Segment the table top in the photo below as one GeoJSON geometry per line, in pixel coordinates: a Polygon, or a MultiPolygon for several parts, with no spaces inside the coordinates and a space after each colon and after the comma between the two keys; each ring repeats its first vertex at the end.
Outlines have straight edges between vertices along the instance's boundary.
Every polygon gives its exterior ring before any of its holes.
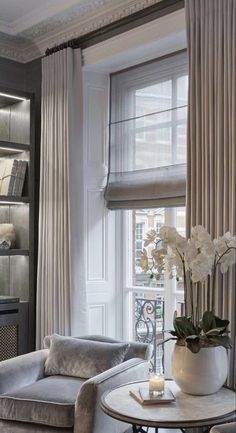
{"type": "Polygon", "coordinates": [[[165,385],[170,388],[176,399],[174,402],[144,406],[137,402],[133,397],[128,394],[130,390],[138,390],[141,385],[148,385],[148,381],[134,382],[118,386],[103,394],[101,398],[101,409],[108,415],[118,420],[133,424],[144,426],[170,428],[177,428],[205,426],[210,426],[236,419],[236,392],[224,387],[215,394],[204,396],[194,396],[182,392],[175,382],[171,380],[166,380],[165,385]]]}

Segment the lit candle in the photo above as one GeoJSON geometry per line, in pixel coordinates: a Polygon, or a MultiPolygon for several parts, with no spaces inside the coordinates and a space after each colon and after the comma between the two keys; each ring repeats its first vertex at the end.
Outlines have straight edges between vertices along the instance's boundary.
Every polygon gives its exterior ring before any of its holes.
{"type": "Polygon", "coordinates": [[[165,382],[164,375],[162,374],[152,374],[149,380],[149,391],[151,394],[158,395],[163,395],[164,393],[165,382]]]}

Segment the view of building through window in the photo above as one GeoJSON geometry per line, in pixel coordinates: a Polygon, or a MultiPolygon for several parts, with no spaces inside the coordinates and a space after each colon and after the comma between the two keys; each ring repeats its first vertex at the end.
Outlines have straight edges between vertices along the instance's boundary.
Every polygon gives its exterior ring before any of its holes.
{"type": "MultiPolygon", "coordinates": [[[[165,319],[165,315],[173,315],[174,310],[181,314],[183,307],[183,281],[170,280],[167,284],[168,279],[168,275],[164,275],[158,280],[154,279],[150,279],[150,274],[143,272],[139,264],[142,250],[144,246],[144,240],[147,232],[153,229],[158,230],[164,225],[170,225],[175,226],[177,230],[181,235],[185,236],[185,207],[179,207],[175,208],[167,208],[145,209],[132,211],[133,256],[132,261],[132,285],[138,289],[133,292],[133,308],[134,314],[133,329],[134,339],[141,341],[149,341],[153,343],[155,339],[160,342],[164,339],[165,319]],[[173,305],[169,305],[166,301],[166,290],[170,290],[174,300],[173,305]]],[[[164,353],[163,346],[160,345],[156,347],[153,363],[153,367],[157,371],[162,371],[164,363],[164,353]]],[[[149,245],[146,249],[150,255],[153,245],[149,245]]]]}
{"type": "MultiPolygon", "coordinates": [[[[145,209],[133,211],[133,233],[134,240],[133,259],[133,286],[149,286],[163,288],[164,286],[164,277],[159,280],[154,279],[150,281],[150,276],[148,273],[144,273],[139,265],[140,257],[142,251],[144,247],[144,240],[147,232],[151,230],[151,229],[158,230],[165,225],[173,225],[181,235],[185,236],[185,207],[180,207],[178,208],[173,208],[145,209]],[[173,220],[173,224],[167,222],[173,220]]],[[[177,282],[176,289],[178,290],[182,290],[182,282],[177,282]]],[[[153,249],[153,245],[150,245],[146,248],[150,255],[151,250],[153,249]]]]}
{"type": "Polygon", "coordinates": [[[136,90],[135,95],[135,113],[137,117],[135,127],[136,134],[134,146],[135,148],[134,154],[133,169],[139,169],[152,168],[174,164],[186,163],[186,117],[187,91],[188,79],[187,75],[180,76],[176,75],[165,81],[163,81],[151,86],[136,90]]]}

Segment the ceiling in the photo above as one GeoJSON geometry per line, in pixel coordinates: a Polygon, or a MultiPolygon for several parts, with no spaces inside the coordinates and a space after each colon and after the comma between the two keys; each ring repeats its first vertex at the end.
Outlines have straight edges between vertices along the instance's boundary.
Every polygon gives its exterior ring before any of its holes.
{"type": "Polygon", "coordinates": [[[163,0],[40,0],[0,0],[0,56],[10,58],[25,63],[43,55],[46,49],[101,27],[139,10],[163,0]]]}

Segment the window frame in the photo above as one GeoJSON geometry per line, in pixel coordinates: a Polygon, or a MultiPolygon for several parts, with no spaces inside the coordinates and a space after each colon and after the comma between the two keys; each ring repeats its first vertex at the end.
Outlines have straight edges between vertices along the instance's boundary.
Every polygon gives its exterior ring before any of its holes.
{"type": "MultiPolygon", "coordinates": [[[[132,211],[121,210],[117,211],[117,220],[119,223],[117,226],[117,241],[120,246],[120,261],[118,266],[120,274],[117,280],[117,284],[122,288],[122,294],[123,306],[122,310],[123,318],[123,338],[129,340],[133,337],[132,332],[133,310],[132,312],[133,297],[136,292],[142,293],[149,292],[163,296],[165,301],[165,316],[164,329],[172,329],[173,313],[176,304],[177,296],[182,292],[176,289],[176,285],[165,277],[165,287],[163,288],[136,286],[132,285],[132,276],[134,248],[134,244],[131,235],[132,231],[131,226],[133,224],[132,211]]],[[[137,78],[135,71],[140,69],[143,65],[138,65],[132,69],[134,73],[132,77],[132,86],[129,88],[129,80],[123,80],[123,91],[117,95],[118,101],[117,109],[120,117],[128,117],[130,109],[129,97],[133,95],[131,90],[135,90],[140,83],[146,84],[147,74],[150,80],[147,85],[156,84],[155,74],[150,72],[153,61],[146,68],[150,71],[145,74],[145,78],[137,78]],[[122,116],[122,107],[124,112],[124,116],[122,116]]],[[[179,75],[175,72],[176,84],[178,78],[187,74],[187,62],[186,53],[183,53],[184,62],[182,66],[178,68],[179,75]]],[[[167,208],[167,217],[165,223],[168,225],[174,225],[172,207],[167,208]]],[[[170,374],[170,359],[166,359],[166,372],[170,374]]],[[[163,68],[162,77],[166,79],[167,77],[163,68]]],[[[111,88],[111,102],[112,100],[112,92],[115,88],[111,88]]],[[[115,119],[111,117],[111,121],[114,121],[115,119]]],[[[174,53],[170,56],[178,54],[174,53]]],[[[179,206],[178,202],[175,206],[179,206]]],[[[158,60],[157,58],[154,62],[158,60]]],[[[115,74],[112,79],[114,79],[115,74]]]]}

